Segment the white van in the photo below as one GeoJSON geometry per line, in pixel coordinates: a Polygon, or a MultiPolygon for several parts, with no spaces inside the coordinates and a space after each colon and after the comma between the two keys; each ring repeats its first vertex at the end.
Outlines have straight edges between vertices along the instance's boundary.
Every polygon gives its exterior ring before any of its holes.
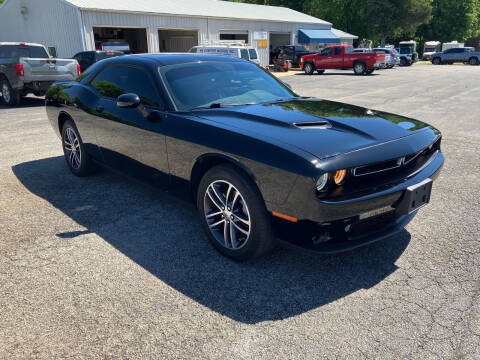
{"type": "Polygon", "coordinates": [[[219,55],[235,57],[244,59],[252,62],[260,66],[260,62],[257,51],[256,49],[250,46],[242,45],[200,45],[194,47],[189,50],[190,53],[196,53],[212,55],[219,55]]]}

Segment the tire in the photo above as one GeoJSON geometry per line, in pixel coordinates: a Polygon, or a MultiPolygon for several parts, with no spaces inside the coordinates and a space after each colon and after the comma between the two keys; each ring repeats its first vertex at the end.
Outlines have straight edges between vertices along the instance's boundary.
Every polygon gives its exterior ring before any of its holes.
{"type": "Polygon", "coordinates": [[[366,64],[362,62],[356,62],[358,63],[354,63],[353,68],[355,74],[358,75],[362,75],[366,74],[367,70],[368,70],[366,64]]]}
{"type": "Polygon", "coordinates": [[[72,120],[67,120],[63,125],[61,135],[62,133],[62,146],[64,153],[65,159],[69,168],[74,175],[81,177],[88,176],[94,171],[95,167],[91,159],[86,152],[84,144],[76,127],[72,120]]]}
{"type": "Polygon", "coordinates": [[[479,65],[479,59],[474,57],[473,57],[471,58],[470,58],[468,63],[473,66],[479,65]]]}
{"type": "Polygon", "coordinates": [[[312,75],[313,74],[315,70],[313,64],[311,63],[306,63],[304,66],[304,70],[305,74],[310,75],[312,75]]]}
{"type": "Polygon", "coordinates": [[[212,168],[203,176],[198,187],[197,196],[197,206],[203,227],[209,240],[218,251],[225,256],[236,261],[245,261],[257,258],[272,250],[276,245],[272,230],[270,218],[260,193],[254,183],[241,171],[230,165],[220,165],[212,168]]]}
{"type": "Polygon", "coordinates": [[[324,74],[325,70],[317,70],[317,73],[320,75],[324,74]]]}
{"type": "Polygon", "coordinates": [[[437,65],[441,65],[442,62],[440,58],[438,57],[436,57],[432,59],[432,64],[437,65]]]}
{"type": "Polygon", "coordinates": [[[0,80],[0,90],[2,93],[2,100],[6,105],[11,106],[15,106],[19,104],[21,100],[20,92],[19,91],[12,88],[9,82],[6,78],[4,78],[0,80]]]}

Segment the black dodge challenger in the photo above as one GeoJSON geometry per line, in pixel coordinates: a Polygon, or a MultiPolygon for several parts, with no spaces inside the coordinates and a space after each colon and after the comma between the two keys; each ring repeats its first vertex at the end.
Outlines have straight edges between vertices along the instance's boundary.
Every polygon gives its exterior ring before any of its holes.
{"type": "Polygon", "coordinates": [[[221,253],[236,260],[247,260],[264,254],[280,242],[323,253],[344,251],[382,239],[402,230],[430,199],[433,180],[438,176],[444,160],[440,147],[441,133],[433,127],[413,119],[336,102],[298,96],[285,84],[254,64],[235,58],[188,54],[163,54],[126,56],[100,61],[75,81],[56,83],[47,94],[46,105],[49,121],[61,139],[66,161],[71,171],[78,176],[89,175],[99,164],[194,199],[207,236],[221,253]]]}

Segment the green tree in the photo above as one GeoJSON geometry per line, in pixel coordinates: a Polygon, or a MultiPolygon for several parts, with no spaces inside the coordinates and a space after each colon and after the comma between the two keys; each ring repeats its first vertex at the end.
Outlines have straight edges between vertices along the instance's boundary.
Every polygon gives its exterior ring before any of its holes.
{"type": "Polygon", "coordinates": [[[466,40],[467,38],[480,35],[480,0],[432,0],[432,18],[430,22],[419,27],[417,33],[418,37],[428,40],[437,40],[443,42],[455,40],[462,41],[466,40]]]}
{"type": "Polygon", "coordinates": [[[5,0],[0,0],[0,7],[4,1],[5,0]]]}

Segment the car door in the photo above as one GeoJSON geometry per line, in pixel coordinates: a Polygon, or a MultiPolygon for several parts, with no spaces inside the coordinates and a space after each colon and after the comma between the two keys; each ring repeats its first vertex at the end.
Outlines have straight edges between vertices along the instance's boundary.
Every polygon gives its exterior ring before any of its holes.
{"type": "Polygon", "coordinates": [[[107,165],[127,174],[149,181],[153,181],[155,185],[168,185],[168,166],[163,122],[165,106],[157,85],[155,75],[144,68],[132,65],[118,64],[112,64],[101,70],[88,85],[98,94],[98,101],[94,110],[96,139],[104,161],[107,165]],[[117,97],[126,93],[135,93],[140,97],[142,105],[138,108],[121,108],[117,106],[117,97]]]}
{"type": "Polygon", "coordinates": [[[455,55],[454,53],[456,49],[454,49],[453,48],[445,51],[442,56],[442,61],[448,62],[450,61],[454,61],[455,55]]]}
{"type": "Polygon", "coordinates": [[[329,67],[330,68],[334,68],[338,69],[339,68],[343,68],[344,64],[344,57],[342,49],[342,47],[335,47],[333,50],[332,56],[330,60],[329,67]]]}
{"type": "Polygon", "coordinates": [[[329,67],[329,63],[332,57],[332,49],[331,47],[322,50],[319,55],[315,57],[315,67],[318,69],[328,69],[329,67]]]}

